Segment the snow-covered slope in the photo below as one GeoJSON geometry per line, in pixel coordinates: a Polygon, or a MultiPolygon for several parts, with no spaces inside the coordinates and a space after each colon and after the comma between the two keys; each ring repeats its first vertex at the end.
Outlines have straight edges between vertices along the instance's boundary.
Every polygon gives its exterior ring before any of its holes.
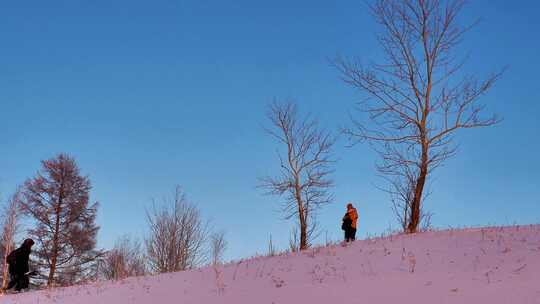
{"type": "Polygon", "coordinates": [[[1,304],[66,304],[70,303],[85,304],[113,303],[118,304],[167,303],[232,303],[236,304],[273,303],[277,304],[286,303],[334,304],[341,303],[413,303],[417,304],[450,303],[540,303],[540,225],[512,227],[454,230],[395,236],[358,241],[346,247],[338,245],[312,249],[302,253],[249,259],[219,267],[210,267],[198,270],[148,277],[132,278],[117,282],[100,282],[89,285],[15,295],[0,298],[1,304]]]}

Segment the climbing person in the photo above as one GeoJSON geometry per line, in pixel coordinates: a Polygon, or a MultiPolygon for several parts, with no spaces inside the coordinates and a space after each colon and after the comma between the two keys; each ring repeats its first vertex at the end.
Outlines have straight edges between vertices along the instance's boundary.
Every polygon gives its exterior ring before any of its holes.
{"type": "Polygon", "coordinates": [[[345,232],[345,241],[347,242],[354,241],[355,239],[357,227],[357,221],[358,217],[357,210],[353,207],[352,203],[348,203],[347,205],[347,209],[346,213],[343,218],[343,223],[342,228],[345,232]]]}
{"type": "Polygon", "coordinates": [[[31,248],[34,244],[34,241],[31,239],[26,239],[20,247],[14,250],[8,255],[6,259],[6,263],[9,264],[8,270],[10,275],[10,281],[5,289],[7,290],[12,289],[14,286],[16,291],[18,292],[24,289],[28,288],[29,282],[29,278],[27,273],[29,272],[29,257],[31,252],[31,248]]]}

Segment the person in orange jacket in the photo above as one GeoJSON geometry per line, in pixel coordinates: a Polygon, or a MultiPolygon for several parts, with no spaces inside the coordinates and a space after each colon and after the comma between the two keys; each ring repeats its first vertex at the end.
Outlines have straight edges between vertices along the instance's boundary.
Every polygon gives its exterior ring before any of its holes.
{"type": "Polygon", "coordinates": [[[352,203],[348,203],[347,205],[347,209],[346,213],[343,218],[343,223],[342,228],[345,232],[345,241],[347,242],[356,240],[355,239],[357,227],[358,214],[356,208],[353,207],[352,203]]]}

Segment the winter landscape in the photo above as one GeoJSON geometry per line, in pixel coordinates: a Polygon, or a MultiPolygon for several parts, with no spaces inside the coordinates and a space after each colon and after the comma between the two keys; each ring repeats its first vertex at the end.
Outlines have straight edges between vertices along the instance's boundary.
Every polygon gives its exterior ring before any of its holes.
{"type": "Polygon", "coordinates": [[[299,253],[251,258],[226,264],[189,271],[155,276],[130,278],[114,282],[99,282],[88,285],[63,288],[10,297],[5,303],[21,304],[40,303],[46,304],[61,303],[164,303],[315,303],[394,303],[414,295],[417,303],[540,303],[540,286],[537,281],[540,268],[540,225],[526,226],[500,227],[428,232],[415,235],[399,235],[380,237],[359,241],[345,247],[334,245],[313,248],[299,253]]]}
{"type": "Polygon", "coordinates": [[[539,1],[478,0],[208,1],[195,0],[37,1],[0,2],[0,225],[0,304],[293,303],[417,303],[540,303],[540,100],[536,71],[540,70],[539,1]]]}

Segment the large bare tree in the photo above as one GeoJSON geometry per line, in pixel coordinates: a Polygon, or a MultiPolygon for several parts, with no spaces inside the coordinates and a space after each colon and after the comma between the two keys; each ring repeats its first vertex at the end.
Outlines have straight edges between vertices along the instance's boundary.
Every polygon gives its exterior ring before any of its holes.
{"type": "Polygon", "coordinates": [[[147,219],[150,231],[145,243],[146,245],[147,256],[150,269],[156,273],[160,273],[180,271],[190,269],[202,264],[206,258],[205,246],[208,236],[208,227],[203,221],[199,209],[193,204],[187,201],[186,196],[182,190],[178,185],[172,199],[164,199],[162,204],[157,204],[154,202],[153,208],[147,212],[147,219]]]}
{"type": "Polygon", "coordinates": [[[390,181],[390,191],[403,199],[402,206],[409,209],[406,214],[406,231],[412,233],[417,231],[421,218],[422,204],[427,180],[433,170],[455,154],[457,147],[453,140],[457,130],[490,126],[500,121],[495,115],[484,116],[484,106],[478,101],[493,85],[501,74],[494,74],[481,81],[466,75],[461,70],[464,60],[458,60],[456,47],[462,41],[464,33],[471,27],[458,25],[458,16],[464,5],[464,0],[376,0],[369,8],[382,29],[378,39],[386,59],[383,63],[366,65],[354,60],[337,59],[336,64],[345,82],[366,93],[368,98],[357,107],[369,119],[353,118],[353,126],[346,131],[353,143],[366,140],[373,144],[381,159],[377,166],[379,172],[390,181]]]}
{"type": "Polygon", "coordinates": [[[4,288],[7,286],[9,274],[8,271],[8,266],[6,262],[7,257],[12,250],[14,250],[15,244],[15,238],[19,227],[18,223],[19,217],[19,191],[17,191],[6,203],[2,208],[2,216],[0,219],[0,231],[1,235],[0,244],[0,256],[2,259],[2,280],[0,288],[4,288]]]}
{"type": "Polygon", "coordinates": [[[73,284],[85,278],[91,264],[101,252],[95,250],[98,227],[95,222],[98,203],[89,203],[89,194],[91,187],[89,177],[81,176],[78,166],[73,158],[65,154],[60,154],[53,158],[42,161],[42,167],[34,177],[27,180],[21,190],[21,198],[20,203],[22,211],[33,220],[34,226],[28,233],[36,240],[38,247],[34,252],[37,259],[37,266],[49,273],[45,278],[48,286],[73,284]]]}
{"type": "Polygon", "coordinates": [[[330,191],[334,181],[329,177],[333,171],[332,147],[335,142],[335,137],[329,132],[322,130],[317,121],[308,116],[302,117],[298,114],[296,105],[290,102],[286,103],[273,102],[269,107],[268,116],[271,126],[267,131],[271,136],[277,140],[283,153],[278,152],[280,169],[281,173],[275,177],[262,177],[260,187],[267,189],[267,194],[277,195],[285,198],[282,207],[286,219],[297,218],[299,230],[299,249],[303,250],[309,247],[310,242],[314,236],[315,226],[315,213],[318,208],[332,201],[332,195],[330,191]]]}

